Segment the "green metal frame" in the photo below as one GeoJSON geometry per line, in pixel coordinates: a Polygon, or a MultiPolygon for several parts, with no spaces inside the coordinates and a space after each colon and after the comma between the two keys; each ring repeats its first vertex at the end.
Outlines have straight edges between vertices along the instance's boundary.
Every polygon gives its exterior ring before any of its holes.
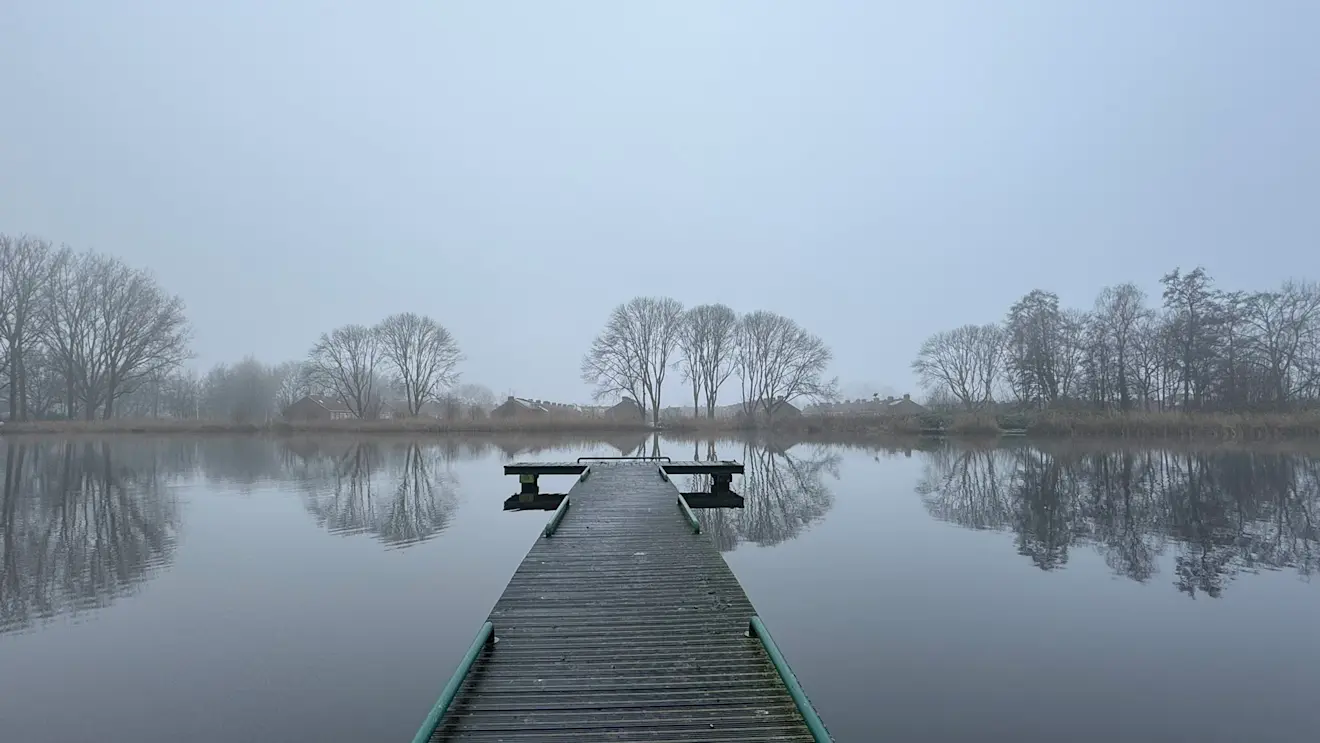
{"type": "Polygon", "coordinates": [[[477,636],[442,692],[440,697],[422,724],[414,738],[412,743],[427,743],[434,733],[445,713],[456,697],[459,689],[471,668],[485,647],[496,642],[493,623],[487,620],[483,625],[477,636]]]}
{"type": "Polygon", "coordinates": [[[658,468],[659,476],[663,481],[667,482],[669,481],[669,477],[665,470],[663,466],[658,468]]]}
{"type": "Polygon", "coordinates": [[[693,529],[694,533],[700,533],[701,529],[700,524],[682,494],[680,493],[677,499],[679,505],[684,515],[693,529]]]}
{"type": "Polygon", "coordinates": [[[583,470],[578,479],[579,482],[583,482],[587,480],[591,473],[591,469],[589,465],[587,468],[583,470]]]}
{"type": "Polygon", "coordinates": [[[759,617],[754,615],[749,620],[748,636],[758,638],[787,689],[816,743],[832,743],[832,740],[822,721],[799,684],[793,672],[759,617]]]}
{"type": "Polygon", "coordinates": [[[565,495],[547,523],[543,529],[542,536],[547,538],[552,537],[569,508],[570,502],[570,495],[565,495]]]}

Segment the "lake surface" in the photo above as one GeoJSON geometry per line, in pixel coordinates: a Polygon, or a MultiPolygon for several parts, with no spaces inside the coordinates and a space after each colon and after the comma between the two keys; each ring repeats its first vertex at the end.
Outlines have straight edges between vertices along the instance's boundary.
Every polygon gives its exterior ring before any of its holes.
{"type": "Polygon", "coordinates": [[[838,741],[1312,741],[1320,723],[1320,455],[1243,450],[1206,451],[1014,446],[990,450],[932,443],[921,449],[664,441],[560,442],[521,438],[433,440],[322,438],[281,441],[255,438],[5,439],[5,481],[0,509],[0,739],[8,743],[63,741],[408,741],[544,523],[547,513],[504,513],[500,504],[518,485],[500,471],[504,461],[655,451],[677,458],[737,458],[748,468],[733,486],[747,498],[745,510],[698,511],[838,741]]]}

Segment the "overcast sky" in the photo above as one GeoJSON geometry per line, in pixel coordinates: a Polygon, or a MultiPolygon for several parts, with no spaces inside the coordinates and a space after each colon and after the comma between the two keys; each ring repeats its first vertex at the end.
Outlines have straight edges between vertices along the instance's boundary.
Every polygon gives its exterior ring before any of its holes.
{"type": "Polygon", "coordinates": [[[323,331],[405,310],[431,314],[453,330],[467,354],[464,379],[523,396],[583,402],[590,391],[578,378],[579,359],[612,306],[640,293],[788,314],[830,342],[845,391],[866,383],[911,388],[910,362],[921,341],[935,330],[1001,318],[1013,300],[1035,287],[1056,290],[1067,304],[1089,306],[1102,286],[1132,279],[1154,294],[1162,272],[1203,263],[1225,288],[1267,288],[1288,277],[1320,278],[1320,3],[1309,0],[1257,2],[961,2],[519,2],[420,0],[413,2],[15,0],[0,3],[0,233],[31,233],[147,266],[189,305],[199,368],[252,353],[269,362],[301,357],[323,331]]]}

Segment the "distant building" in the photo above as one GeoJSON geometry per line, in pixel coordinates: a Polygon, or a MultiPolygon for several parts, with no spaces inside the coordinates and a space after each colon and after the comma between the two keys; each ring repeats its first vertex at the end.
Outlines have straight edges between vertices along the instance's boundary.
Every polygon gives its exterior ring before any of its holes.
{"type": "Polygon", "coordinates": [[[904,394],[902,398],[896,399],[892,397],[888,397],[883,403],[884,414],[892,416],[906,416],[923,414],[927,412],[927,408],[911,399],[910,394],[904,394]]]}
{"type": "Polygon", "coordinates": [[[817,404],[808,409],[809,413],[821,415],[855,415],[900,416],[919,415],[928,411],[926,407],[912,400],[908,393],[899,398],[889,396],[885,398],[874,397],[817,404]]]}
{"type": "Polygon", "coordinates": [[[310,395],[302,398],[285,408],[282,414],[285,420],[293,422],[344,420],[356,417],[348,407],[343,402],[319,395],[310,395]]]}
{"type": "Polygon", "coordinates": [[[490,414],[491,418],[508,420],[525,419],[534,419],[548,417],[549,410],[538,401],[509,396],[505,402],[492,410],[490,414]]]}
{"type": "Polygon", "coordinates": [[[620,421],[641,422],[645,420],[645,412],[639,403],[630,397],[624,397],[620,402],[604,410],[604,417],[609,420],[620,421]]]}

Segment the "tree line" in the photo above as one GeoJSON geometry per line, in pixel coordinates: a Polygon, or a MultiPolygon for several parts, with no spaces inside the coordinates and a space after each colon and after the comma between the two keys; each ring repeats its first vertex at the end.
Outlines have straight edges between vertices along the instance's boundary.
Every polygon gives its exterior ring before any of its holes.
{"type": "Polygon", "coordinates": [[[353,416],[364,419],[377,419],[388,402],[396,415],[420,416],[427,405],[436,404],[437,412],[449,418],[484,413],[494,402],[494,393],[480,384],[459,384],[458,365],[463,358],[454,336],[435,319],[413,313],[398,313],[372,326],[349,324],[320,335],[304,359],[268,364],[250,356],[234,364],[218,363],[201,377],[184,368],[157,380],[147,380],[132,397],[128,413],[136,416],[215,420],[254,425],[280,417],[285,409],[306,396],[323,396],[343,403],[353,416]]]}
{"type": "Polygon", "coordinates": [[[1062,308],[1056,293],[1035,289],[1013,304],[1002,322],[966,326],[934,334],[921,345],[912,367],[933,399],[974,411],[1005,402],[1033,408],[1066,407],[1102,410],[1290,410],[1314,405],[1320,398],[1320,287],[1310,282],[1286,281],[1278,289],[1263,291],[1228,291],[1217,288],[1204,267],[1187,272],[1176,269],[1161,278],[1162,293],[1156,305],[1132,282],[1103,289],[1090,309],[1062,308]]]}
{"type": "Polygon", "coordinates": [[[22,420],[51,417],[94,419],[113,417],[118,403],[148,379],[165,375],[189,357],[190,331],[181,298],[165,291],[148,271],[129,266],[117,258],[90,251],[80,252],[35,237],[0,235],[0,366],[10,419],[22,420]]]}
{"type": "Polygon", "coordinates": [[[838,379],[823,379],[832,354],[825,342],[789,318],[767,311],[756,311],[741,316],[724,304],[704,304],[686,310],[680,301],[664,297],[637,297],[616,307],[584,356],[581,368],[582,379],[593,386],[595,400],[627,397],[638,402],[643,418],[648,410],[653,423],[659,421],[664,384],[670,371],[677,371],[690,390],[694,416],[699,416],[704,403],[705,417],[714,418],[720,392],[729,379],[737,376],[744,414],[773,416],[779,401],[833,398],[838,379]]]}
{"type": "Polygon", "coordinates": [[[304,360],[269,365],[249,357],[235,364],[218,364],[200,377],[184,367],[190,352],[191,332],[182,299],[164,290],[149,271],[129,266],[118,258],[90,251],[78,252],[37,237],[0,235],[0,380],[11,420],[112,418],[118,415],[261,422],[278,415],[283,408],[306,395],[323,394],[343,402],[356,417],[374,418],[388,399],[408,414],[417,415],[426,404],[440,402],[449,410],[466,405],[487,406],[494,396],[480,385],[456,386],[462,355],[453,334],[433,318],[408,312],[391,315],[373,326],[350,324],[321,335],[304,360]]]}

